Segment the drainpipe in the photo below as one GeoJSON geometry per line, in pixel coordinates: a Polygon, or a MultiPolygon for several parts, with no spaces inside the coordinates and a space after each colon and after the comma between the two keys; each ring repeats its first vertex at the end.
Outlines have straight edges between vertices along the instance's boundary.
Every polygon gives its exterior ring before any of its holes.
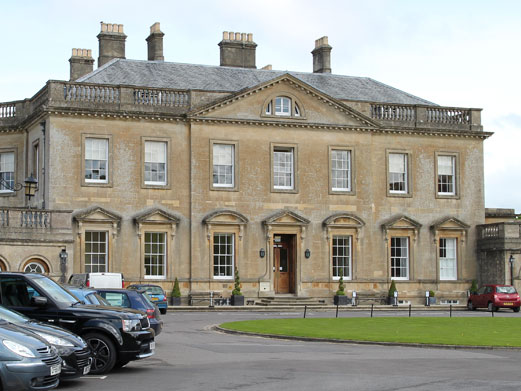
{"type": "Polygon", "coordinates": [[[43,180],[42,197],[42,209],[46,209],[46,203],[45,201],[46,197],[46,193],[45,189],[46,187],[46,121],[41,121],[40,124],[41,129],[43,137],[43,145],[42,152],[43,156],[42,161],[42,169],[40,182],[42,182],[42,178],[43,180]]]}

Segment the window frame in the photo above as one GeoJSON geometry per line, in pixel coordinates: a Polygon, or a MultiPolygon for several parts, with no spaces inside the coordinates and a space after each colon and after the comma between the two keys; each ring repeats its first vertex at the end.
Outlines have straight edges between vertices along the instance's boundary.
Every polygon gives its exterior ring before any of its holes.
{"type": "Polygon", "coordinates": [[[112,135],[101,134],[97,134],[83,133],[82,136],[82,151],[81,160],[82,158],[81,167],[81,186],[88,187],[113,187],[113,168],[113,155],[112,150],[113,146],[112,139],[112,135]],[[107,180],[94,180],[85,178],[86,160],[86,147],[87,139],[100,139],[107,140],[107,154],[108,152],[107,160],[107,180]]]}
{"type": "Polygon", "coordinates": [[[262,107],[261,117],[266,117],[282,119],[305,119],[305,111],[301,102],[293,94],[283,91],[278,94],[272,96],[265,101],[262,107]],[[282,114],[281,112],[277,112],[276,106],[277,99],[289,99],[289,114],[282,114]]]}
{"type": "Polygon", "coordinates": [[[239,142],[231,140],[225,140],[211,139],[209,149],[210,153],[209,166],[209,182],[210,190],[217,191],[239,191],[239,142]],[[229,145],[233,146],[233,167],[232,165],[233,174],[232,172],[233,183],[231,186],[215,184],[213,181],[214,155],[214,145],[229,145]]]}
{"type": "Polygon", "coordinates": [[[329,194],[355,195],[354,176],[354,148],[346,146],[329,146],[328,151],[329,173],[329,194]],[[348,174],[348,183],[349,185],[347,189],[335,188],[333,186],[333,151],[346,151],[348,154],[349,167],[348,174]]]}
{"type": "MultiPolygon", "coordinates": [[[[349,271],[349,275],[343,275],[344,280],[353,280],[353,267],[352,269],[353,261],[353,236],[355,235],[344,233],[336,233],[336,232],[332,234],[331,241],[331,257],[332,275],[332,279],[337,282],[341,277],[337,274],[335,277],[335,265],[334,261],[335,257],[334,252],[335,242],[335,238],[348,238],[349,249],[348,260],[348,264],[347,266],[349,271]]],[[[336,269],[339,269],[338,264],[336,269]]],[[[344,264],[343,268],[347,267],[344,264]]]]}
{"type": "MultiPolygon", "coordinates": [[[[109,272],[109,257],[110,253],[109,246],[110,240],[108,231],[104,230],[90,229],[86,229],[84,232],[84,240],[82,252],[83,258],[83,273],[104,272],[109,272]],[[103,253],[100,252],[94,253],[92,251],[88,252],[86,247],[87,245],[87,233],[104,233],[105,237],[105,252],[103,253]],[[95,270],[97,271],[92,270],[92,262],[90,266],[91,270],[87,270],[87,256],[94,254],[98,254],[96,255],[104,254],[105,258],[104,266],[105,270],[95,270]]],[[[99,268],[100,264],[95,265],[99,268]]],[[[95,243],[103,243],[99,241],[95,243]]],[[[90,241],[91,244],[95,242],[90,241]]]]}
{"type": "Polygon", "coordinates": [[[439,281],[458,281],[458,259],[459,259],[458,255],[459,241],[457,237],[445,236],[440,236],[438,239],[438,247],[437,245],[439,265],[438,267],[439,277],[439,281]],[[453,275],[449,278],[442,278],[442,261],[448,258],[441,256],[442,248],[442,240],[446,241],[449,240],[454,241],[454,258],[453,275]]]}
{"type": "MultiPolygon", "coordinates": [[[[389,242],[389,263],[390,269],[389,271],[391,280],[404,281],[410,280],[411,272],[410,273],[411,259],[411,243],[410,236],[406,235],[399,236],[397,235],[391,235],[389,242]],[[407,246],[405,247],[407,250],[407,256],[393,257],[393,239],[405,239],[407,246]],[[406,259],[406,265],[405,270],[406,272],[406,276],[402,276],[398,277],[393,276],[393,269],[404,269],[403,267],[393,267],[393,258],[406,259]]],[[[399,248],[405,248],[400,246],[399,248]]]]}
{"type": "MultiPolygon", "coordinates": [[[[212,278],[215,280],[234,280],[234,272],[236,264],[237,249],[236,236],[236,232],[231,232],[224,230],[220,230],[214,230],[211,235],[211,241],[210,245],[211,251],[211,256],[212,264],[211,262],[212,278]],[[232,238],[231,244],[232,248],[231,255],[231,275],[229,276],[227,275],[223,276],[219,275],[215,275],[215,260],[216,255],[214,250],[215,248],[215,236],[228,236],[232,238]]],[[[218,267],[222,267],[220,263],[218,267]]],[[[225,256],[230,256],[226,253],[225,256]]],[[[217,255],[222,255],[221,253],[217,255]]]]}
{"type": "Polygon", "coordinates": [[[412,154],[410,151],[402,150],[386,150],[386,191],[388,197],[412,197],[413,192],[412,191],[412,177],[411,173],[412,163],[412,154]],[[389,186],[391,182],[390,161],[390,155],[394,154],[400,154],[405,156],[407,160],[405,166],[406,171],[405,176],[406,191],[391,190],[389,186]]]}
{"type": "Polygon", "coordinates": [[[460,185],[459,180],[460,177],[459,172],[459,153],[454,152],[436,151],[434,158],[434,169],[435,173],[434,178],[434,183],[435,197],[441,199],[459,199],[460,195],[459,194],[460,185]],[[451,157],[453,160],[454,166],[453,164],[454,177],[453,181],[454,191],[453,193],[449,193],[439,192],[438,189],[439,173],[438,175],[439,168],[438,159],[440,156],[444,156],[451,157]]]}
{"type": "Polygon", "coordinates": [[[141,139],[141,188],[146,189],[171,189],[171,184],[172,182],[171,177],[172,173],[170,161],[171,161],[171,138],[147,137],[143,136],[141,139]],[[165,167],[165,183],[146,181],[145,167],[146,161],[146,142],[153,142],[164,143],[166,144],[165,149],[166,156],[165,167]]]}
{"type": "MultiPolygon", "coordinates": [[[[168,232],[164,231],[145,230],[145,228],[144,232],[143,245],[144,245],[143,252],[143,275],[144,279],[153,280],[164,280],[167,278],[168,260],[168,232]],[[163,262],[162,264],[163,270],[163,274],[159,275],[147,274],[146,271],[147,266],[146,263],[147,251],[146,253],[147,238],[147,234],[154,235],[161,235],[163,239],[163,253],[161,254],[163,262]]],[[[154,255],[159,255],[157,254],[151,254],[154,255]]]]}
{"type": "Polygon", "coordinates": [[[270,159],[271,192],[286,193],[298,193],[298,151],[297,144],[271,143],[270,146],[270,159]],[[282,152],[287,152],[292,151],[292,183],[292,187],[286,186],[275,186],[275,153],[278,148],[282,152]]]}
{"type": "MultiPolygon", "coordinates": [[[[0,150],[0,154],[5,154],[12,153],[13,155],[13,186],[16,185],[17,181],[16,179],[17,175],[17,157],[18,159],[17,148],[12,147],[14,148],[1,148],[0,150]]],[[[7,189],[0,189],[0,196],[16,196],[16,191],[7,189]]]]}

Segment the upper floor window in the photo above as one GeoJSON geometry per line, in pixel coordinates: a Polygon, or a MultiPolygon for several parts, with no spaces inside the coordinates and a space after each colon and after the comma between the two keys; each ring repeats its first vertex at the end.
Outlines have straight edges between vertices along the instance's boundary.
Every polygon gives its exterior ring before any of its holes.
{"type": "Polygon", "coordinates": [[[14,173],[15,169],[15,156],[14,152],[0,152],[0,192],[12,192],[15,184],[15,177],[14,173]]]}
{"type": "Polygon", "coordinates": [[[409,190],[408,177],[408,154],[404,153],[388,153],[388,189],[390,194],[407,194],[409,190]]]}
{"type": "Polygon", "coordinates": [[[332,149],[330,154],[331,164],[331,190],[335,192],[347,192],[351,191],[351,150],[332,149]]]}
{"type": "Polygon", "coordinates": [[[437,155],[437,191],[439,195],[456,195],[456,157],[449,155],[437,155]]]}
{"type": "Polygon", "coordinates": [[[160,141],[145,141],[145,161],[144,163],[145,185],[167,185],[167,143],[160,141]]]}
{"type": "Polygon", "coordinates": [[[289,190],[295,189],[294,174],[294,147],[274,147],[273,152],[273,183],[274,189],[289,190]]]}
{"type": "Polygon", "coordinates": [[[109,140],[104,138],[85,138],[85,182],[93,182],[108,183],[108,160],[109,140]]]}
{"type": "Polygon", "coordinates": [[[302,116],[301,108],[294,98],[286,96],[277,96],[271,100],[267,103],[265,109],[264,114],[270,116],[300,117],[302,116]]]}
{"type": "Polygon", "coordinates": [[[234,187],[234,174],[235,169],[234,165],[235,159],[235,145],[213,143],[213,187],[234,187]]]}

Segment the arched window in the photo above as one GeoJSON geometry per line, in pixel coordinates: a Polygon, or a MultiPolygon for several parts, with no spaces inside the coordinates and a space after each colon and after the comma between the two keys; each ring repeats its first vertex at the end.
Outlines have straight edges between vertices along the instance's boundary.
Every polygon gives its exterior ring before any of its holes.
{"type": "Polygon", "coordinates": [[[32,273],[36,273],[45,274],[49,273],[49,270],[47,266],[44,262],[39,259],[35,258],[33,258],[26,262],[25,266],[23,268],[23,272],[32,273]]]}
{"type": "Polygon", "coordinates": [[[272,98],[265,103],[263,115],[268,116],[287,117],[292,118],[296,117],[300,118],[304,116],[302,110],[301,106],[297,103],[295,98],[288,96],[277,96],[272,98]]]}

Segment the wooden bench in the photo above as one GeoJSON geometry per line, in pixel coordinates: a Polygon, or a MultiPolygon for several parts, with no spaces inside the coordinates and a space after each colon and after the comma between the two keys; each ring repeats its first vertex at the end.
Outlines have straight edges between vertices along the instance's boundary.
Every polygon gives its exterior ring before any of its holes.
{"type": "Polygon", "coordinates": [[[222,300],[222,293],[218,291],[208,291],[200,292],[194,291],[196,292],[192,292],[188,295],[189,301],[189,305],[193,307],[194,303],[201,305],[200,303],[207,303],[210,305],[215,305],[217,300],[222,300]]]}
{"type": "Polygon", "coordinates": [[[371,302],[375,304],[388,304],[388,296],[384,294],[374,293],[366,292],[368,293],[361,292],[357,292],[356,301],[356,305],[357,305],[362,302],[371,302]]]}

